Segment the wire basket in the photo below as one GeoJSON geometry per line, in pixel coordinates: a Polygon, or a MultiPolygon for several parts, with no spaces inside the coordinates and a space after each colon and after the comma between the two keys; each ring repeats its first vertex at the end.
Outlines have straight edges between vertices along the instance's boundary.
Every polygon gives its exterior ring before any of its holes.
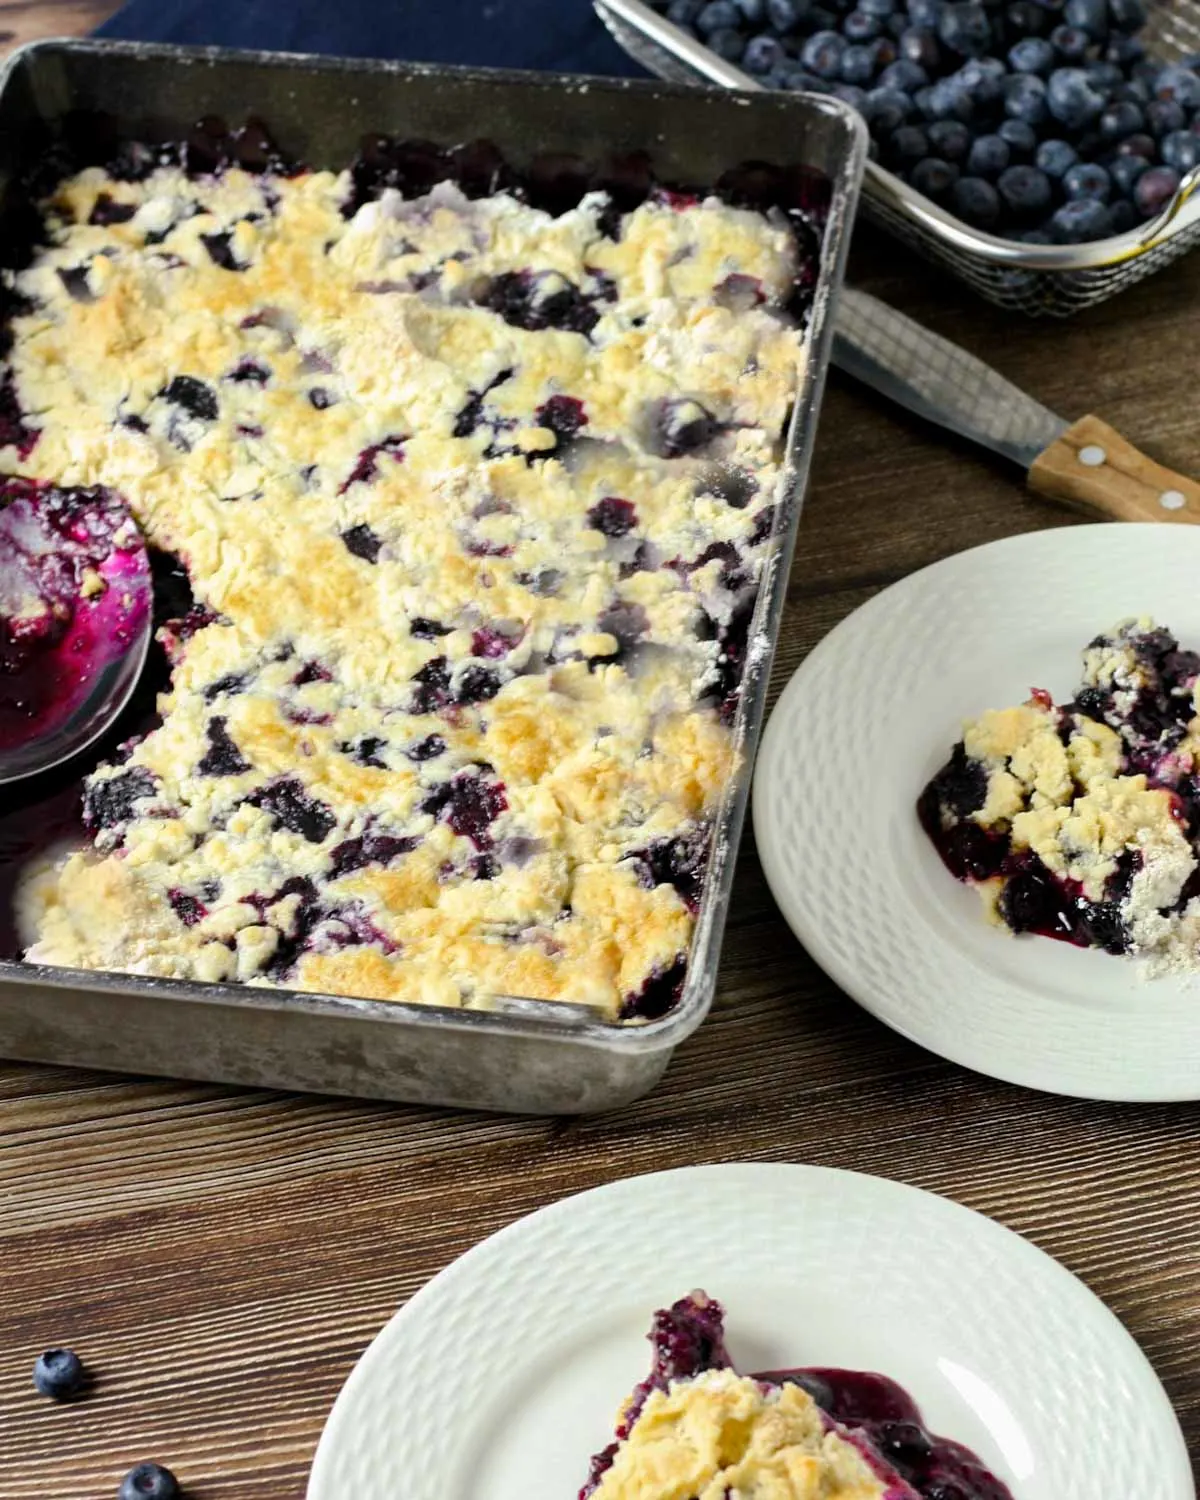
{"type": "MultiPolygon", "coordinates": [[[[1082,245],[1034,246],[980,232],[951,215],[873,161],[868,161],[861,202],[863,213],[936,264],[943,266],[995,305],[1036,316],[1066,316],[1102,301],[1167,265],[1200,242],[1200,166],[1186,176],[1172,201],[1157,217],[1125,233],[1082,245]]],[[[652,73],[675,82],[706,82],[732,89],[761,90],[762,83],[720,57],[639,0],[593,0],[595,9],[620,46],[652,73]]],[[[1200,0],[1156,0],[1143,36],[1149,51],[1169,62],[1200,54],[1200,0]]]]}

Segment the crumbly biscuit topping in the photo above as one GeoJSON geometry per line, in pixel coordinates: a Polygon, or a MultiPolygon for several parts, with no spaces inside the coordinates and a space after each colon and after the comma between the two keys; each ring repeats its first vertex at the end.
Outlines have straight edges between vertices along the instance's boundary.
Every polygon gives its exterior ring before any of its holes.
{"type": "Polygon", "coordinates": [[[728,724],[744,630],[781,481],[782,437],[803,356],[803,338],[782,313],[796,275],[794,240],[785,223],[716,202],[647,201],[610,232],[603,194],[554,219],[505,194],[472,201],[448,183],[413,201],[388,190],[346,219],[347,174],[253,175],[235,168],[199,180],[167,166],[134,183],[91,168],[63,184],[49,206],[50,242],[15,282],[29,309],[13,320],[12,383],[36,445],[2,452],[7,469],[67,485],[105,485],[125,496],[152,543],[184,560],[200,610],[169,635],[176,666],[159,727],[91,779],[86,800],[94,844],[30,880],[24,899],[31,961],[460,1006],[507,994],[593,1005],[610,1015],[648,1014],[646,995],[678,984],[689,942],[708,826],[734,757],[728,724]]]}

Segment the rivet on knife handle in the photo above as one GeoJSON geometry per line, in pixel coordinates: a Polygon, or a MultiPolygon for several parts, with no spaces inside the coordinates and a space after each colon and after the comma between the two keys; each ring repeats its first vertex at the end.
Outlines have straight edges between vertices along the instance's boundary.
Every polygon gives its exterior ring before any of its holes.
{"type": "Polygon", "coordinates": [[[1096,416],[1089,415],[1076,422],[1038,456],[1029,470],[1029,485],[1038,493],[1084,511],[1117,520],[1200,523],[1200,483],[1165,468],[1152,461],[1096,416]]]}

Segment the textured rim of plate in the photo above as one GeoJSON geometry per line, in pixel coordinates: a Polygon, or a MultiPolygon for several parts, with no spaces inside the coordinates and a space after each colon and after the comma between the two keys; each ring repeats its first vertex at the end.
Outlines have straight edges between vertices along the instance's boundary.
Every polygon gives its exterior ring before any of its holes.
{"type": "MultiPolygon", "coordinates": [[[[627,1304],[640,1252],[651,1251],[647,1281],[679,1274],[678,1295],[693,1287],[712,1256],[735,1259],[747,1278],[802,1263],[806,1244],[832,1280],[841,1261],[899,1278],[928,1307],[930,1287],[959,1289],[951,1305],[1004,1310],[970,1322],[970,1337],[984,1368],[1008,1364],[1010,1381],[1032,1368],[1053,1371],[1054,1390],[1036,1380],[1026,1403],[1054,1427],[1074,1433],[1083,1453],[1095,1452],[1098,1468],[1054,1490],[1056,1500],[1118,1500],[1144,1494],[1153,1474],[1156,1500],[1195,1500],[1188,1452],[1174,1411],[1148,1360],[1116,1316],[1066,1268],[1015,1232],[953,1201],[898,1182],[840,1169],[783,1163],[734,1163],[683,1168],[621,1180],[556,1202],[508,1226],[468,1251],[423,1287],[385,1326],[351,1372],[328,1417],[309,1478],[308,1500],[459,1500],[460,1459],[497,1383],[515,1386],[548,1347],[594,1326],[595,1309],[611,1297],[627,1304]]],[[[708,1288],[727,1299],[731,1328],[737,1324],[737,1287],[708,1288]]],[[[599,1390],[595,1396],[605,1419],[621,1394],[599,1390]]],[[[591,1455],[580,1453],[580,1484],[591,1455]]]]}
{"type": "MultiPolygon", "coordinates": [[[[944,870],[926,880],[919,863],[901,871],[895,849],[916,835],[930,862],[938,863],[916,820],[915,803],[924,780],[946,759],[962,715],[1003,704],[977,680],[984,696],[932,721],[918,719],[921,696],[935,693],[939,650],[959,671],[972,618],[989,618],[995,639],[1017,609],[1029,633],[1050,629],[1067,578],[1074,596],[1089,585],[1153,597],[1154,584],[1138,589],[1139,566],[1172,574],[1171,586],[1200,579],[1200,527],[1111,523],[1044,530],[1002,539],[942,560],[890,586],[845,618],[816,646],[785,687],[764,734],[754,784],[753,811],[757,847],[767,880],[785,919],[813,958],[847,994],[899,1033],[951,1061],[1004,1081],[1068,1096],[1131,1102],[1167,1102],[1200,1099],[1200,980],[1139,978],[1139,965],[1038,938],[1016,939],[951,903],[965,892],[944,870]],[[1012,942],[1041,945],[1044,989],[1006,973],[1012,942]],[[867,805],[899,744],[898,770],[886,793],[885,815],[871,826],[867,805]],[[1062,952],[1097,969],[1073,969],[1061,994],[1050,994],[1053,974],[1064,975],[1062,952]],[[997,944],[981,959],[980,931],[997,944]],[[1101,1004],[1076,1003],[1089,987],[1101,1004]],[[931,914],[927,894],[946,907],[931,914]]],[[[1048,679],[1078,671],[1078,652],[1090,635],[1113,624],[1116,615],[1082,631],[1068,661],[1046,662],[1048,679]]],[[[1189,636],[1166,607],[1155,618],[1189,636]]],[[[1145,603],[1123,614],[1155,613],[1145,603]]]]}

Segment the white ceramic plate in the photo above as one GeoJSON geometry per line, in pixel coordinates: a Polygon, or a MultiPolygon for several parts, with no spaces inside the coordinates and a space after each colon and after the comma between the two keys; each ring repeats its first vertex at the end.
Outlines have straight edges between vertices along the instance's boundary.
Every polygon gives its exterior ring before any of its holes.
{"type": "Polygon", "coordinates": [[[743,1370],[820,1363],[883,1371],[910,1389],[933,1430],[966,1442],[1026,1500],[1195,1500],[1188,1457],[1171,1407],[1148,1362],[1114,1316],[1066,1270],[1016,1234],[952,1202],[894,1182],[843,1171],[796,1165],[740,1164],[689,1168],[622,1181],[561,1201],[511,1226],[470,1251],[422,1289],[384,1329],[352,1372],[331,1413],[312,1468],[307,1500],[574,1500],[592,1456],[610,1440],[615,1411],[650,1363],[645,1337],[654,1310],[700,1286],[725,1303],[731,1355],[743,1370]]]}
{"type": "Polygon", "coordinates": [[[1135,1101],[1200,1099],[1200,979],[1192,975],[1147,979],[1137,963],[1039,937],[1017,937],[986,922],[978,893],[952,879],[919,825],[914,805],[925,783],[947,758],[966,716],[1024,701],[1035,685],[1066,701],[1080,682],[1080,654],[1087,641],[1125,617],[1147,614],[1171,628],[1186,646],[1200,648],[1200,526],[1110,524],[1046,531],[999,541],[938,563],[886,589],[835,628],[807,658],[784,691],[764,735],[754,786],[754,829],[766,876],[784,916],[812,956],[847,993],[896,1030],[949,1059],[1001,1079],[1072,1096],[1135,1101]]]}

